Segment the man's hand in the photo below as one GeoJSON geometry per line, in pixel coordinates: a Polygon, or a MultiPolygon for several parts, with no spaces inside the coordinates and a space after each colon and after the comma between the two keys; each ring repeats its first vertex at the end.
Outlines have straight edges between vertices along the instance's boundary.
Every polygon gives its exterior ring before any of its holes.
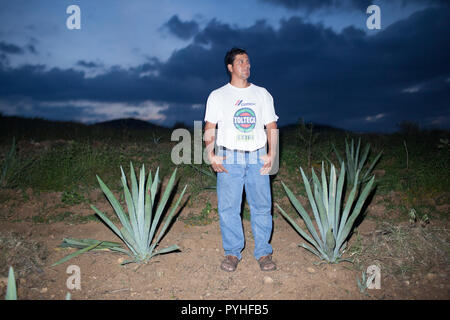
{"type": "Polygon", "coordinates": [[[273,156],[270,154],[265,154],[267,155],[263,155],[259,158],[264,162],[264,164],[260,170],[260,173],[263,175],[268,175],[271,170],[273,163],[273,156]]]}
{"type": "Polygon", "coordinates": [[[209,161],[210,162],[212,167],[215,172],[224,172],[228,173],[228,172],[223,165],[223,160],[227,157],[223,156],[219,156],[212,154],[211,153],[208,157],[209,161]]]}

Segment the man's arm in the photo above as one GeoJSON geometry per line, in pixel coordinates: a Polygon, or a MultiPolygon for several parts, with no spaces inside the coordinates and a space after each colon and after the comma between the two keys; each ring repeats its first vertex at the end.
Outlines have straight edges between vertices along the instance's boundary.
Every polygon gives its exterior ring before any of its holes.
{"type": "Polygon", "coordinates": [[[268,123],[266,126],[267,131],[268,147],[268,155],[275,156],[276,150],[277,150],[278,140],[278,135],[277,124],[274,120],[274,122],[268,123]]]}
{"type": "Polygon", "coordinates": [[[270,123],[266,124],[267,133],[268,147],[267,155],[262,157],[264,164],[260,171],[261,174],[268,174],[270,171],[274,163],[273,163],[276,156],[276,154],[278,146],[278,135],[277,124],[275,121],[270,123]]]}
{"type": "Polygon", "coordinates": [[[215,131],[216,125],[217,124],[206,121],[205,128],[205,132],[204,136],[208,159],[210,162],[212,167],[215,172],[227,172],[228,174],[228,171],[223,167],[222,162],[225,157],[222,157],[215,155],[214,151],[215,135],[215,131]]]}

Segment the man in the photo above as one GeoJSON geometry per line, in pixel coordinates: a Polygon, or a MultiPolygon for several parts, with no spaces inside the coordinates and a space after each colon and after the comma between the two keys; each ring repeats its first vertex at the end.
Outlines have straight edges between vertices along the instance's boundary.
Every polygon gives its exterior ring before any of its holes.
{"type": "Polygon", "coordinates": [[[221,264],[221,269],[230,272],[235,271],[240,260],[245,241],[240,213],[243,188],[245,187],[246,196],[250,207],[252,232],[255,240],[255,246],[254,255],[258,262],[262,271],[271,271],[276,269],[276,265],[272,260],[272,247],[269,242],[272,233],[271,198],[270,180],[268,174],[272,168],[275,157],[277,138],[277,123],[278,117],[274,112],[273,98],[266,89],[247,82],[250,75],[250,63],[249,58],[245,50],[233,47],[225,56],[225,65],[230,76],[230,82],[212,92],[208,97],[205,115],[205,139],[208,157],[212,167],[217,174],[217,185],[218,207],[223,246],[225,253],[225,258],[221,264]],[[214,150],[215,142],[219,148],[217,155],[214,150]],[[214,132],[217,124],[217,140],[214,132]],[[269,148],[266,153],[266,142],[269,148]],[[267,128],[267,135],[263,127],[267,128]]]}

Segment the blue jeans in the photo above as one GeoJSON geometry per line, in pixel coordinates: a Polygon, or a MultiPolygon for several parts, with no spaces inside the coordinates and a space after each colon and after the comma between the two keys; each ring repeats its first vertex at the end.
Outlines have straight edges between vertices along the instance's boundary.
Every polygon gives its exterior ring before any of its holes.
{"type": "Polygon", "coordinates": [[[218,208],[223,247],[226,255],[234,255],[240,260],[245,241],[244,236],[242,221],[240,216],[243,190],[245,188],[246,197],[250,207],[252,233],[255,241],[254,257],[258,259],[261,257],[272,253],[272,247],[269,243],[272,230],[271,199],[270,180],[269,175],[261,175],[260,170],[263,165],[263,161],[258,158],[266,153],[265,147],[256,151],[250,152],[235,151],[227,149],[219,150],[218,155],[227,157],[222,164],[228,172],[217,173],[217,186],[218,208]]]}

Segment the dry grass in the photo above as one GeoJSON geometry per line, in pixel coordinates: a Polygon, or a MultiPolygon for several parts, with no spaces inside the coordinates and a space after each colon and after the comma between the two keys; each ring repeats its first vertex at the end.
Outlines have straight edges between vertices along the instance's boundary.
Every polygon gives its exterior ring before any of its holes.
{"type": "Polygon", "coordinates": [[[370,265],[375,264],[379,266],[384,274],[390,274],[396,277],[401,277],[412,273],[447,272],[447,270],[442,270],[442,266],[450,265],[450,235],[449,231],[446,227],[429,225],[423,226],[419,224],[393,224],[384,222],[375,230],[365,235],[361,239],[360,250],[355,256],[356,262],[361,265],[370,265]]]}
{"type": "Polygon", "coordinates": [[[42,243],[27,239],[24,236],[14,232],[0,232],[0,275],[7,277],[9,266],[13,266],[15,271],[16,277],[20,278],[26,276],[31,273],[41,273],[43,272],[42,268],[48,255],[48,248],[42,243]]]}

